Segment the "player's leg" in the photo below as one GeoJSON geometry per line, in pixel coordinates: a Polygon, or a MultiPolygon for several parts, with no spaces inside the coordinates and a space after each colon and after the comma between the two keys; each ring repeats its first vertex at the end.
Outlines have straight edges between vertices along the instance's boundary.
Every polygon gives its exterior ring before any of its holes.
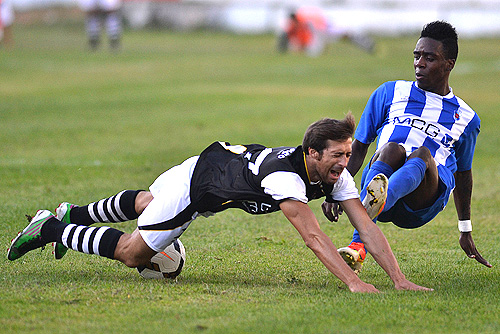
{"type": "MultiPolygon", "coordinates": [[[[144,209],[152,199],[151,193],[147,191],[135,190],[124,190],[115,195],[84,206],[79,206],[65,202],[61,203],[56,210],[56,218],[68,224],[72,223],[78,225],[82,225],[89,226],[95,223],[105,223],[109,222],[114,223],[127,221],[137,219],[144,209]]],[[[61,259],[69,249],[60,243],[54,243],[54,255],[56,259],[61,259]]]]}
{"type": "Polygon", "coordinates": [[[131,234],[124,234],[119,240],[117,244],[116,248],[114,252],[114,258],[119,261],[123,263],[129,267],[134,268],[140,265],[147,264],[151,259],[157,252],[149,247],[143,239],[138,229],[137,229],[131,234]]]}
{"type": "MultiPolygon", "coordinates": [[[[389,142],[383,146],[375,153],[370,162],[369,166],[363,171],[360,197],[365,208],[370,218],[376,221],[376,218],[381,211],[390,209],[394,203],[388,199],[389,191],[391,185],[391,178],[395,172],[403,166],[406,160],[406,150],[400,145],[393,142],[389,142]]],[[[361,270],[366,254],[366,250],[357,230],[354,230],[352,241],[349,245],[338,249],[339,253],[350,267],[358,274],[361,270]]]]}
{"type": "Polygon", "coordinates": [[[422,146],[410,154],[402,172],[407,174],[405,175],[401,175],[402,182],[412,183],[412,187],[408,186],[408,194],[401,196],[409,207],[413,210],[419,210],[431,206],[439,195],[439,173],[435,161],[428,148],[422,146]],[[424,174],[421,172],[425,168],[424,174]]]}
{"type": "Polygon", "coordinates": [[[11,1],[0,1],[0,43],[6,47],[9,48],[13,47],[14,42],[12,30],[12,26],[14,22],[15,18],[14,12],[11,1]],[[1,35],[3,30],[3,36],[1,35]]]}
{"type": "Polygon", "coordinates": [[[120,49],[120,43],[122,30],[121,19],[119,11],[110,11],[106,12],[105,23],[110,46],[114,50],[120,49]]]}
{"type": "MultiPolygon", "coordinates": [[[[383,209],[387,199],[388,181],[387,177],[383,173],[379,173],[369,182],[365,189],[366,195],[362,202],[370,219],[376,220],[376,218],[383,209]]],[[[362,267],[366,254],[366,250],[357,230],[355,229],[351,243],[346,247],[339,248],[338,251],[341,256],[348,265],[358,274],[362,267]]]]}
{"type": "Polygon", "coordinates": [[[138,230],[130,234],[105,226],[99,227],[93,227],[71,224],[67,224],[58,220],[48,210],[40,210],[23,231],[14,239],[8,252],[8,259],[13,261],[19,258],[28,252],[41,247],[51,242],[57,242],[76,251],[88,254],[94,254],[112,259],[115,259],[130,267],[134,267],[146,264],[156,252],[147,245],[142,238],[138,230]]]}
{"type": "Polygon", "coordinates": [[[90,227],[81,225],[67,224],[57,219],[50,211],[44,210],[40,210],[30,221],[28,225],[12,242],[8,252],[8,260],[15,260],[32,250],[42,247],[51,242],[58,242],[71,249],[89,254],[95,254],[110,258],[114,258],[114,252],[117,244],[120,238],[124,233],[120,231],[106,226],[98,227],[90,227]]]}
{"type": "Polygon", "coordinates": [[[120,43],[122,31],[122,26],[120,9],[121,5],[121,0],[99,0],[100,4],[100,7],[103,11],[103,17],[106,30],[110,45],[112,49],[116,50],[120,47],[120,43]]]}
{"type": "Polygon", "coordinates": [[[89,204],[84,206],[78,206],[67,202],[61,203],[56,210],[57,218],[67,223],[73,223],[79,225],[89,226],[95,223],[114,223],[127,221],[137,219],[140,214],[151,200],[152,196],[149,192],[140,190],[124,190],[114,195],[89,204]]]}
{"type": "MultiPolygon", "coordinates": [[[[406,204],[413,210],[417,210],[425,208],[431,205],[435,201],[439,194],[439,174],[434,160],[428,148],[424,147],[420,147],[411,154],[403,165],[390,175],[386,203],[382,212],[386,212],[392,208],[398,200],[404,198],[406,204]]],[[[339,249],[339,252],[355,271],[354,264],[358,267],[358,273],[361,267],[358,262],[365,260],[361,255],[356,255],[365,253],[364,246],[357,231],[355,229],[352,241],[350,245],[339,249]]],[[[382,170],[382,162],[388,165],[391,161],[386,159],[389,155],[379,155],[372,164],[370,168],[370,173],[373,166],[382,170]]],[[[369,174],[365,179],[369,179],[369,174]]],[[[402,226],[399,222],[397,226],[402,226]]]]}
{"type": "Polygon", "coordinates": [[[93,51],[97,50],[100,44],[101,26],[101,16],[102,14],[100,10],[95,9],[93,10],[89,10],[86,14],[86,21],[85,23],[87,36],[90,49],[93,51]]]}

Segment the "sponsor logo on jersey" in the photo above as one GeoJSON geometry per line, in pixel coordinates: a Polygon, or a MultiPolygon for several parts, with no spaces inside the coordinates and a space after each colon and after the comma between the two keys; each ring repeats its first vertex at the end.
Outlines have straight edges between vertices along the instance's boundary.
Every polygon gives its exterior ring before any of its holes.
{"type": "Polygon", "coordinates": [[[416,118],[412,118],[408,117],[403,119],[399,117],[395,117],[392,122],[399,125],[406,124],[412,127],[413,128],[420,130],[427,134],[429,137],[434,138],[440,133],[440,129],[435,125],[431,123],[429,123],[422,119],[416,118]]]}
{"type": "Polygon", "coordinates": [[[278,151],[277,158],[279,159],[283,159],[285,158],[294,152],[296,148],[286,148],[288,149],[284,149],[279,152],[278,151]]]}

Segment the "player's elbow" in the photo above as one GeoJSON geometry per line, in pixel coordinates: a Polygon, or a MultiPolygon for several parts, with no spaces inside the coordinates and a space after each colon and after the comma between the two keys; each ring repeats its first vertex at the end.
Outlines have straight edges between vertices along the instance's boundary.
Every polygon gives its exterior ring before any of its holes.
{"type": "Polygon", "coordinates": [[[321,249],[322,241],[321,235],[314,233],[310,233],[312,234],[309,234],[303,238],[306,245],[306,246],[314,252],[316,253],[317,252],[321,249]]]}

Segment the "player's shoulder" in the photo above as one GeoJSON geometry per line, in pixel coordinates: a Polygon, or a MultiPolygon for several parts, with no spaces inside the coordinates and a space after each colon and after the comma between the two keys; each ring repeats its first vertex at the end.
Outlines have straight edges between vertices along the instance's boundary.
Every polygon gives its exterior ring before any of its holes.
{"type": "Polygon", "coordinates": [[[464,100],[459,97],[455,95],[454,96],[455,98],[459,108],[458,109],[455,113],[455,117],[457,120],[462,119],[463,119],[473,127],[479,127],[480,125],[480,119],[478,115],[464,100]]]}
{"type": "Polygon", "coordinates": [[[384,97],[389,99],[394,96],[395,92],[407,92],[402,94],[408,95],[408,93],[411,89],[414,82],[410,81],[400,80],[394,80],[392,81],[387,81],[383,83],[377,87],[373,94],[379,96],[380,98],[384,97]]]}
{"type": "Polygon", "coordinates": [[[386,89],[393,90],[397,87],[411,87],[414,83],[413,81],[399,80],[394,80],[390,81],[387,81],[383,83],[379,86],[379,89],[386,89]]]}

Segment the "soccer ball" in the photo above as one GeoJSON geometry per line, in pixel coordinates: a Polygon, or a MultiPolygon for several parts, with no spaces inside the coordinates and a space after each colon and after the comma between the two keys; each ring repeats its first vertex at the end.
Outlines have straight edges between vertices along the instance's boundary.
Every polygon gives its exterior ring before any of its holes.
{"type": "Polygon", "coordinates": [[[179,239],[177,239],[162,252],[155,254],[147,265],[139,266],[136,268],[141,276],[148,279],[162,279],[166,278],[175,279],[180,273],[184,265],[186,257],[185,252],[185,248],[179,239]]]}

